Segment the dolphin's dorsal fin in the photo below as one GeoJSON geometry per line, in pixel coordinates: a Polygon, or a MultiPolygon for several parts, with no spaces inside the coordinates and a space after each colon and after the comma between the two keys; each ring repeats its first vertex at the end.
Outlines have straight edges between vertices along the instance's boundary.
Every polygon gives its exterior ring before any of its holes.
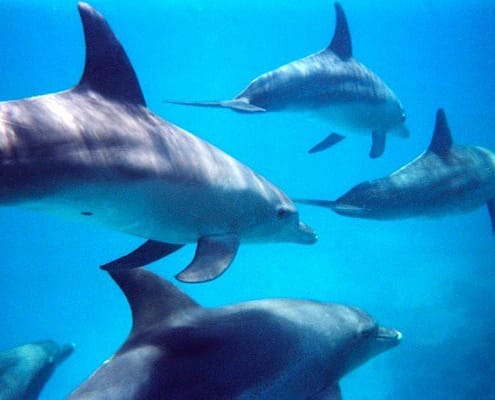
{"type": "Polygon", "coordinates": [[[79,84],[80,87],[87,87],[108,97],[136,104],[145,105],[145,101],[135,72],[122,46],[101,14],[87,4],[82,2],[77,5],[83,24],[86,47],[86,61],[83,75],[79,84]]]}
{"type": "Polygon", "coordinates": [[[453,143],[450,130],[449,128],[444,110],[440,108],[437,112],[435,126],[432,139],[428,150],[436,154],[441,157],[445,157],[449,153],[453,143]]]}
{"type": "Polygon", "coordinates": [[[339,3],[335,2],[336,18],[336,24],[333,38],[330,44],[326,49],[333,52],[337,55],[343,60],[346,60],[352,57],[352,44],[350,34],[346,17],[342,7],[339,3]]]}
{"type": "Polygon", "coordinates": [[[151,325],[168,318],[187,309],[199,306],[196,302],[169,282],[155,274],[143,268],[138,268],[134,269],[122,270],[108,272],[121,289],[128,300],[132,313],[133,325],[131,334],[133,334],[147,328],[151,325]]]}

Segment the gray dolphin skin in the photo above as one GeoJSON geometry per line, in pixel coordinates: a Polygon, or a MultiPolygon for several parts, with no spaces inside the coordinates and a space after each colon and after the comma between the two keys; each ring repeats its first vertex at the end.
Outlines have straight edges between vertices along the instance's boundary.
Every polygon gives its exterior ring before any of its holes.
{"type": "Polygon", "coordinates": [[[481,147],[454,145],[444,110],[438,109],[433,136],[429,148],[415,159],[387,177],[360,183],[335,201],[298,199],[297,202],[327,207],[339,214],[352,217],[379,219],[392,219],[424,216],[429,217],[438,217],[470,211],[487,204],[493,230],[495,234],[495,153],[481,147]]]}
{"type": "Polygon", "coordinates": [[[24,345],[0,352],[0,400],[37,400],[44,386],[55,370],[57,366],[61,363],[74,351],[74,344],[59,345],[50,340],[47,340],[24,345]]]}
{"type": "Polygon", "coordinates": [[[106,269],[139,267],[168,255],[188,243],[198,243],[194,261],[176,278],[189,282],[201,282],[217,278],[233,261],[240,242],[292,242],[311,245],[317,241],[316,233],[300,221],[295,205],[283,192],[253,171],[220,150],[152,113],[146,106],[136,75],[125,52],[102,15],[86,3],[79,3],[78,7],[84,29],[86,48],[86,62],[81,82],[70,90],[31,98],[0,103],[0,204],[22,206],[79,220],[89,221],[119,231],[149,239],[145,244],[130,254],[102,267],[106,269]]]}
{"type": "Polygon", "coordinates": [[[236,111],[249,113],[258,112],[287,110],[298,111],[310,111],[318,117],[330,122],[339,133],[334,132],[311,149],[310,153],[318,152],[327,149],[343,139],[343,133],[372,134],[372,145],[369,156],[375,158],[381,156],[384,152],[387,133],[403,137],[409,136],[409,132],[404,125],[405,115],[401,102],[392,91],[379,77],[353,57],[351,39],[345,14],[339,3],[335,3],[336,17],[336,26],[333,38],[329,46],[322,51],[282,66],[256,78],[239,94],[232,100],[213,102],[197,102],[167,101],[176,104],[211,107],[225,107],[236,111]]]}
{"type": "Polygon", "coordinates": [[[193,399],[240,400],[256,399],[275,400],[325,399],[330,400],[340,399],[339,378],[373,357],[400,344],[401,333],[396,330],[380,327],[370,316],[361,310],[343,305],[304,300],[274,299],[253,301],[219,308],[204,308],[167,281],[142,268],[109,272],[123,291],[131,307],[133,323],[130,335],[118,351],[69,396],[68,400],[97,399],[114,400],[189,400],[193,399]]]}

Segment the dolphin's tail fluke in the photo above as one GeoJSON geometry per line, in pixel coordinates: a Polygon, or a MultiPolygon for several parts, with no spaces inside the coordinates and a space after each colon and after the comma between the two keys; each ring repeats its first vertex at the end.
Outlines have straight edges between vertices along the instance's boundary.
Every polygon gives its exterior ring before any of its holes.
{"type": "Polygon", "coordinates": [[[336,201],[327,200],[307,199],[303,199],[297,198],[295,199],[291,199],[295,202],[301,204],[313,205],[314,206],[329,208],[333,210],[337,205],[336,201]]]}
{"type": "Polygon", "coordinates": [[[199,102],[177,101],[172,101],[166,100],[167,103],[182,105],[202,107],[210,107],[229,108],[235,111],[248,113],[261,112],[265,112],[265,109],[252,104],[248,100],[244,98],[237,99],[220,101],[205,101],[199,102]]]}

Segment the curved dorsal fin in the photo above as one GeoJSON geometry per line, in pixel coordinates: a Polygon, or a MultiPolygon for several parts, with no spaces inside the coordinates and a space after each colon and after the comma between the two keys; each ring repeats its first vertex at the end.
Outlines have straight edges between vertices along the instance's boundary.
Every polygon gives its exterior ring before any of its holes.
{"type": "Polygon", "coordinates": [[[330,44],[327,48],[327,50],[330,50],[340,57],[342,60],[346,60],[352,57],[352,46],[350,34],[346,17],[342,7],[339,3],[335,2],[336,18],[336,24],[333,38],[330,44]]]}
{"type": "Polygon", "coordinates": [[[436,117],[436,121],[432,139],[430,144],[428,150],[436,154],[441,157],[445,156],[449,153],[453,143],[450,130],[449,128],[444,110],[440,108],[437,112],[436,117]]]}
{"type": "Polygon", "coordinates": [[[78,8],[83,24],[86,47],[86,61],[83,75],[79,84],[81,86],[87,86],[105,96],[119,100],[137,104],[145,105],[145,101],[135,72],[122,46],[101,14],[86,3],[79,3],[78,8]]]}
{"type": "Polygon", "coordinates": [[[112,278],[119,286],[128,300],[132,313],[133,324],[131,334],[147,328],[151,325],[166,319],[177,313],[193,307],[200,307],[197,303],[171,283],[151,272],[143,268],[137,268],[135,269],[121,270],[108,272],[112,278]]]}

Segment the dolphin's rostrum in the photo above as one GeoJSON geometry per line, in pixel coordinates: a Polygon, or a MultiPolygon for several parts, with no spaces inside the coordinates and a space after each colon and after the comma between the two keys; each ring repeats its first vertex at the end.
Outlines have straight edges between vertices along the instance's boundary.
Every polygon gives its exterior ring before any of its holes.
{"type": "Polygon", "coordinates": [[[399,331],[381,327],[367,314],[361,310],[343,305],[305,300],[283,299],[266,299],[217,308],[204,308],[167,281],[144,269],[111,271],[111,276],[124,292],[131,307],[133,323],[130,335],[117,352],[71,394],[68,400],[183,400],[198,399],[235,400],[258,399],[269,400],[314,399],[341,400],[339,382],[341,377],[371,358],[398,345],[402,336],[399,331]]]}
{"type": "Polygon", "coordinates": [[[390,88],[373,72],[353,57],[351,39],[347,21],[340,3],[335,3],[336,17],[336,25],[334,35],[329,46],[321,51],[277,68],[254,79],[248,86],[232,100],[199,102],[169,101],[170,103],[199,106],[229,108],[236,111],[249,113],[287,110],[312,112],[332,124],[333,129],[340,132],[331,134],[311,149],[311,153],[324,150],[341,141],[347,132],[372,134],[372,144],[370,156],[374,158],[378,157],[385,151],[386,133],[406,137],[410,134],[404,125],[405,115],[402,105],[390,88]]]}
{"type": "Polygon", "coordinates": [[[198,282],[216,278],[231,264],[241,241],[248,242],[282,241],[309,244],[316,242],[316,234],[301,222],[293,202],[280,190],[250,169],[213,146],[160,118],[147,109],[136,75],[123,48],[102,16],[87,4],[79,3],[79,10],[83,24],[86,44],[86,63],[80,83],[71,90],[20,100],[0,103],[0,205],[20,205],[65,216],[72,219],[90,221],[123,232],[150,239],[133,253],[105,266],[109,268],[124,268],[141,266],[167,255],[188,243],[198,242],[194,261],[177,277],[183,281],[198,282]]]}

